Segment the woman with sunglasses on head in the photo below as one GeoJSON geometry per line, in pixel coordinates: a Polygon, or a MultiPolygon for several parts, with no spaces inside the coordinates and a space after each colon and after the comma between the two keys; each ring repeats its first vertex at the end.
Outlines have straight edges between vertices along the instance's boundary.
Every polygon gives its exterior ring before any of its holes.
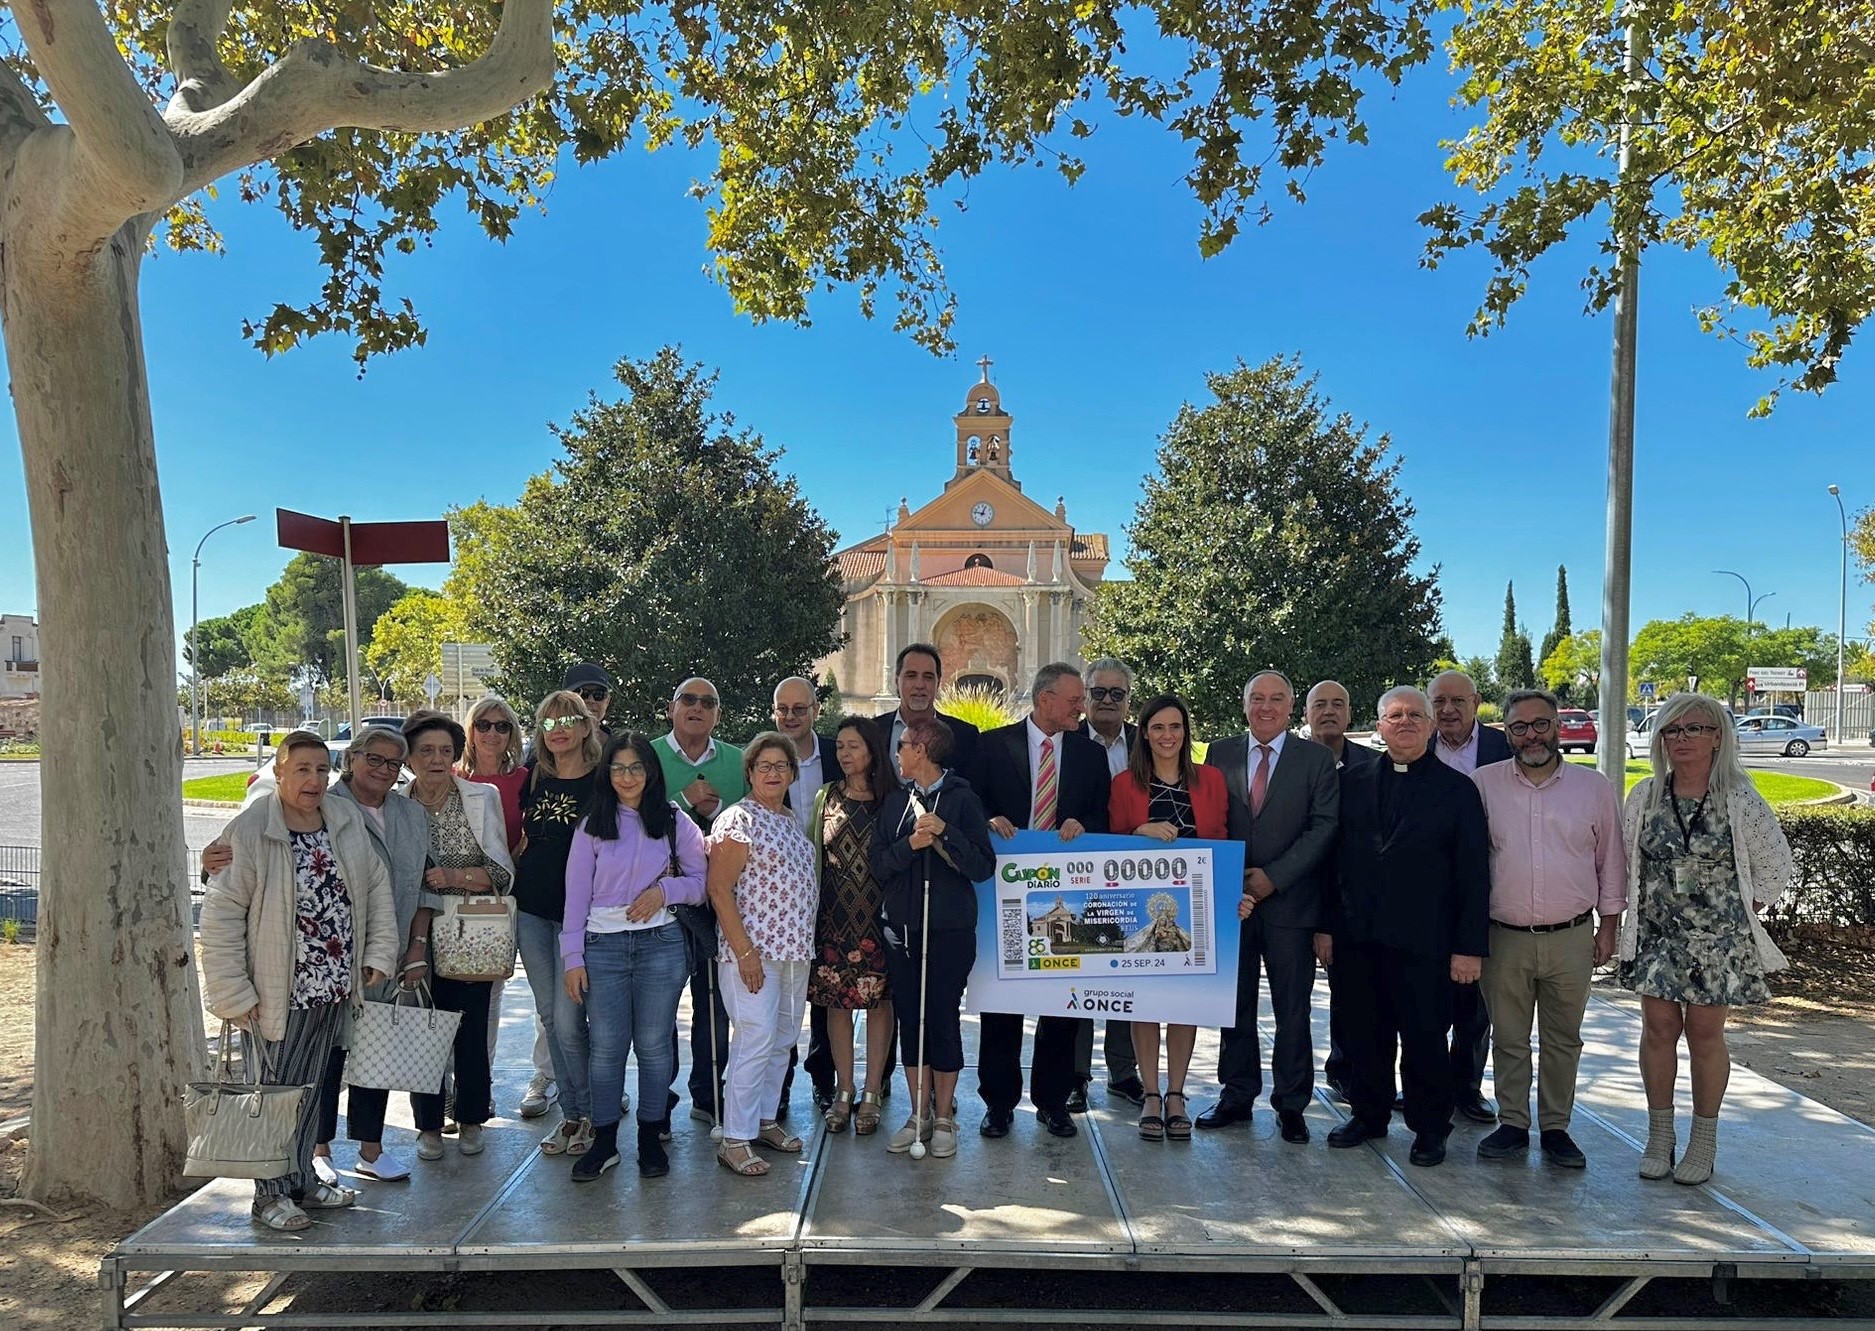
{"type": "Polygon", "coordinates": [[[1793,872],[1791,851],[1774,814],[1739,761],[1735,724],[1723,704],[1705,695],[1681,693],[1670,697],[1657,715],[1649,752],[1654,774],[1640,781],[1627,798],[1623,823],[1629,863],[1629,903],[1621,923],[1617,953],[1620,984],[1641,995],[1643,1022],[1639,1060],[1649,1113],[1649,1139],[1639,1166],[1641,1177],[1698,1185],[1710,1179],[1716,1154],[1717,1120],[1731,1067],[1724,1029],[1729,1006],[1769,1002],[1766,974],[1787,964],[1757,918],[1787,889],[1793,872]],[[1675,1164],[1674,1094],[1679,1040],[1684,1034],[1690,1058],[1694,1120],[1685,1152],[1675,1164]]]}
{"type": "Polygon", "coordinates": [[[602,755],[598,780],[567,855],[564,924],[559,939],[566,997],[584,1008],[588,1032],[588,1086],[594,1120],[592,1145],[572,1167],[574,1181],[594,1180],[619,1160],[617,1141],[627,1057],[636,1049],[639,1081],[638,1168],[645,1178],[668,1174],[668,1160],[661,1138],[664,1120],[648,1116],[674,1077],[676,1013],[689,970],[684,935],[669,907],[704,901],[706,861],[702,832],[669,801],[656,753],[644,735],[630,734],[612,739],[602,755]]]}

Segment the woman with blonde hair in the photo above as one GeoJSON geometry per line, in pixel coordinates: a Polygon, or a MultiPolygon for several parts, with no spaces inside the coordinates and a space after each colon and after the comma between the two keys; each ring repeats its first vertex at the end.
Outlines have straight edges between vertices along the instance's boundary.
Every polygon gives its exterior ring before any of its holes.
{"type": "Polygon", "coordinates": [[[459,770],[466,779],[495,787],[500,792],[510,853],[518,856],[522,831],[521,788],[529,773],[523,764],[524,739],[521,723],[512,706],[501,695],[489,694],[472,705],[465,724],[468,742],[459,770]]]}
{"type": "Polygon", "coordinates": [[[1716,1152],[1717,1122],[1731,1067],[1724,1029],[1729,1007],[1770,1001],[1766,975],[1786,964],[1757,917],[1787,889],[1793,870],[1791,851],[1774,814],[1740,762],[1734,720],[1720,702],[1705,695],[1684,693],[1671,696],[1657,714],[1649,752],[1654,775],[1640,780],[1625,802],[1624,831],[1629,860],[1629,903],[1621,921],[1618,950],[1620,984],[1641,995],[1643,1022],[1639,1061],[1649,1112],[1649,1137],[1638,1171],[1645,1178],[1700,1185],[1711,1178],[1716,1152]],[[1690,1056],[1694,1121],[1685,1151],[1675,1164],[1674,1094],[1679,1040],[1684,1035],[1690,1056]]]}

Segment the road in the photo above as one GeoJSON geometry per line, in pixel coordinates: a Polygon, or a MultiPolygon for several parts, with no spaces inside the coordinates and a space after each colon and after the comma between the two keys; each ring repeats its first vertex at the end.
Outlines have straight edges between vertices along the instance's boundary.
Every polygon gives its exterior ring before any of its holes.
{"type": "MultiPolygon", "coordinates": [[[[38,847],[42,841],[40,786],[40,764],[31,762],[0,762],[0,845],[38,847]]],[[[220,833],[230,814],[185,808],[185,840],[192,856],[220,833]]],[[[252,769],[252,759],[201,759],[185,763],[185,776],[191,778],[252,769]]]]}

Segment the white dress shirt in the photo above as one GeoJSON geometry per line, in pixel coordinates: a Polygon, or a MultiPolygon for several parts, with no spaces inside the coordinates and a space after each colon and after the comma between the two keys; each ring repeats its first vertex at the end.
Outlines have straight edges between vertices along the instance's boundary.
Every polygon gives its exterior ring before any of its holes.
{"type": "Polygon", "coordinates": [[[1059,827],[1064,818],[1061,812],[1062,781],[1064,769],[1062,748],[1064,733],[1049,737],[1037,727],[1031,715],[1025,722],[1031,790],[1031,805],[1029,826],[1034,828],[1037,811],[1036,798],[1039,793],[1041,747],[1044,739],[1051,739],[1056,775],[1056,802],[1055,825],[1059,827]]]}
{"type": "MultiPolygon", "coordinates": [[[[1258,740],[1253,733],[1246,732],[1247,751],[1245,781],[1246,796],[1253,789],[1256,771],[1263,757],[1258,746],[1263,742],[1258,740]]],[[[1283,747],[1289,733],[1283,730],[1266,743],[1271,751],[1269,757],[1269,778],[1272,782],[1281,758],[1283,747]]]]}
{"type": "Polygon", "coordinates": [[[790,811],[804,832],[808,831],[816,795],[824,783],[819,744],[816,735],[809,757],[799,758],[797,753],[799,772],[789,791],[790,811]]]}
{"type": "Polygon", "coordinates": [[[1130,756],[1124,722],[1112,741],[1108,741],[1090,722],[1084,732],[1105,750],[1110,778],[1115,777],[1128,769],[1130,756]]]}
{"type": "Polygon", "coordinates": [[[1452,746],[1440,735],[1435,732],[1434,743],[1438,756],[1447,766],[1469,775],[1475,773],[1478,768],[1479,736],[1480,723],[1475,721],[1469,737],[1463,745],[1452,746]]]}

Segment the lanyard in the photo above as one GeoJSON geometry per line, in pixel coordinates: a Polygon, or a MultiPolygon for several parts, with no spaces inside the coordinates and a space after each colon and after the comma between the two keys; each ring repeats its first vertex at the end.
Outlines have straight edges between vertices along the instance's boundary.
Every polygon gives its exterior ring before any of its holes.
{"type": "Polygon", "coordinates": [[[1673,791],[1672,777],[1668,776],[1669,802],[1681,835],[1683,847],[1687,854],[1691,856],[1690,834],[1699,829],[1710,797],[1710,787],[1700,798],[1690,821],[1684,818],[1680,811],[1677,794],[1673,791]]]}

